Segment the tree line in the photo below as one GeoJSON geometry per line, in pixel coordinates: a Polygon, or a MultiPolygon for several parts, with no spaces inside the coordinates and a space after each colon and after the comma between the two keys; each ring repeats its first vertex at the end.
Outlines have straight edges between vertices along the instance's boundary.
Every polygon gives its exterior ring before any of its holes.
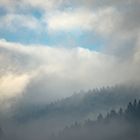
{"type": "Polygon", "coordinates": [[[133,140],[139,140],[140,138],[140,101],[134,100],[133,102],[129,102],[126,108],[124,109],[120,108],[118,111],[112,110],[104,116],[101,114],[98,115],[97,120],[94,121],[89,119],[84,122],[85,123],[80,123],[76,122],[72,125],[66,128],[58,134],[56,135],[52,135],[50,136],[50,140],[72,140],[70,139],[77,140],[92,140],[90,139],[97,140],[133,140]]]}

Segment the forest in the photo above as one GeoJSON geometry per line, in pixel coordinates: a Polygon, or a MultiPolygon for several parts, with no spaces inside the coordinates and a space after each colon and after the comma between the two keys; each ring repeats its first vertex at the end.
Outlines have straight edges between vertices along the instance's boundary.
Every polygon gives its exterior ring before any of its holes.
{"type": "Polygon", "coordinates": [[[129,102],[129,103],[125,109],[120,108],[118,112],[114,111],[116,110],[111,110],[104,118],[102,114],[99,114],[96,121],[88,120],[85,121],[84,124],[83,124],[76,122],[72,125],[70,127],[66,127],[62,132],[55,136],[56,135],[52,135],[50,139],[51,140],[72,140],[70,139],[77,140],[92,140],[90,139],[97,140],[139,140],[140,138],[140,99],[137,103],[137,99],[136,101],[135,99],[133,103],[129,102]]]}
{"type": "Polygon", "coordinates": [[[97,140],[133,140],[140,140],[140,102],[139,98],[140,92],[140,88],[132,86],[114,86],[112,87],[108,87],[98,88],[91,90],[85,91],[81,91],[72,95],[72,96],[47,104],[43,105],[31,104],[25,104],[24,99],[16,102],[10,109],[10,110],[5,113],[1,112],[0,119],[0,135],[2,140],[29,140],[27,139],[34,140],[70,140],[88,140],[92,139],[97,140]]]}

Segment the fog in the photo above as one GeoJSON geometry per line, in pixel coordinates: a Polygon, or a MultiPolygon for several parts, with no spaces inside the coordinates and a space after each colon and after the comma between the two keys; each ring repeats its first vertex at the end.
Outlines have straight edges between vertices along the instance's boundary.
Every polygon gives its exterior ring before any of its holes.
{"type": "Polygon", "coordinates": [[[125,60],[113,55],[108,55],[103,53],[90,50],[78,47],[76,48],[60,48],[44,46],[25,46],[20,44],[7,42],[8,41],[1,40],[0,44],[1,62],[1,82],[0,86],[1,96],[1,100],[8,99],[12,97],[23,96],[21,95],[27,96],[27,100],[30,102],[45,102],[54,100],[70,96],[75,92],[79,92],[81,90],[86,90],[96,88],[94,87],[110,86],[118,84],[139,84],[139,79],[138,75],[139,71],[139,50],[133,53],[133,56],[129,57],[125,60]]]}
{"type": "Polygon", "coordinates": [[[135,108],[136,102],[130,108],[132,114],[123,113],[123,121],[119,119],[111,121],[108,125],[103,123],[96,126],[92,126],[92,129],[84,125],[85,120],[91,119],[92,123],[97,123],[96,118],[99,113],[105,115],[109,110],[121,107],[125,110],[124,106],[135,99],[139,100],[140,90],[140,78],[139,74],[140,68],[140,0],[104,0],[100,1],[96,0],[22,0],[1,0],[0,3],[0,90],[0,139],[3,137],[8,139],[21,140],[48,140],[52,138],[57,140],[55,136],[60,136],[60,139],[74,139],[78,136],[81,140],[95,137],[97,140],[116,139],[137,139],[133,135],[138,133],[132,127],[136,125],[131,123],[125,117],[133,114],[140,119],[138,114],[139,111],[135,108]],[[67,133],[67,129],[76,122],[83,125],[83,128],[73,129],[67,133]],[[89,133],[94,130],[93,134],[89,133]],[[109,134],[112,130],[112,135],[109,134]],[[133,134],[130,137],[129,133],[133,134]]]}

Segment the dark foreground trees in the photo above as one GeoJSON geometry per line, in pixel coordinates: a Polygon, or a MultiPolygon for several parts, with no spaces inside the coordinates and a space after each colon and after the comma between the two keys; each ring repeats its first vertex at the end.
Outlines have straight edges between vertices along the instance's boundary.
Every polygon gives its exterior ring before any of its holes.
{"type": "Polygon", "coordinates": [[[62,132],[57,135],[54,136],[54,135],[50,137],[50,140],[140,140],[140,101],[137,102],[135,99],[133,103],[130,102],[126,108],[126,109],[122,110],[124,109],[120,108],[119,111],[112,110],[104,117],[100,114],[97,119],[96,121],[89,120],[85,121],[85,123],[84,124],[76,123],[69,127],[66,127],[62,132]]]}

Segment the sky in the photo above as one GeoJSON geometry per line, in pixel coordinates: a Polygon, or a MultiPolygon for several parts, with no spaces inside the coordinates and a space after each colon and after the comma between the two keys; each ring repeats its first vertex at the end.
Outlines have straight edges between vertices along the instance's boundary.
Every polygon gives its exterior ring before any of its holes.
{"type": "Polygon", "coordinates": [[[118,84],[139,84],[140,56],[140,0],[59,0],[0,0],[0,100],[7,103],[11,99],[24,97],[29,102],[41,103],[55,100],[59,98],[63,98],[71,95],[75,92],[79,92],[81,90],[86,90],[104,86],[112,86],[118,84]]]}

